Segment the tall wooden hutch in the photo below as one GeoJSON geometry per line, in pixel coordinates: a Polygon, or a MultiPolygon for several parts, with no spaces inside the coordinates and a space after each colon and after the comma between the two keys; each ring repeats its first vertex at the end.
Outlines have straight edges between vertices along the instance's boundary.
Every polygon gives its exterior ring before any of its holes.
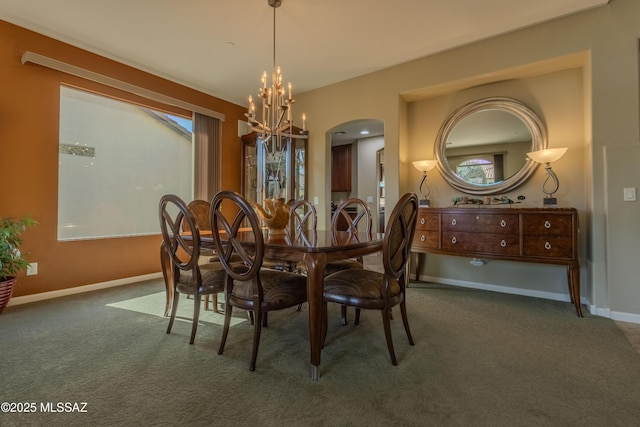
{"type": "MultiPolygon", "coordinates": [[[[241,184],[243,196],[248,200],[261,204],[265,198],[283,198],[287,200],[293,199],[298,200],[307,199],[307,175],[306,171],[307,163],[307,139],[289,138],[282,138],[282,145],[269,150],[255,131],[241,137],[242,143],[242,166],[243,172],[241,184]]],[[[294,133],[301,130],[294,127],[294,133]]]]}

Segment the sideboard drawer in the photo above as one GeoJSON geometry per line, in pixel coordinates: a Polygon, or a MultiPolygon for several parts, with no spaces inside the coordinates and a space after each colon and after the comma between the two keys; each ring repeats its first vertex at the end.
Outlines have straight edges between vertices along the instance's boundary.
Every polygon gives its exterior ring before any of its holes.
{"type": "Polygon", "coordinates": [[[433,213],[423,212],[427,209],[420,209],[417,220],[416,229],[416,235],[419,230],[427,230],[438,231],[440,222],[439,216],[437,213],[433,213]]]}
{"type": "Polygon", "coordinates": [[[520,251],[519,240],[519,235],[497,235],[493,233],[450,232],[443,232],[442,243],[442,248],[449,251],[470,252],[501,255],[519,255],[520,251]]]}
{"type": "Polygon", "coordinates": [[[486,214],[476,213],[446,214],[442,214],[442,225],[443,231],[453,231],[476,232],[503,234],[517,234],[519,229],[519,216],[516,214],[486,214]]]}
{"type": "Polygon", "coordinates": [[[572,215],[568,214],[528,214],[523,216],[523,233],[526,235],[542,235],[565,236],[571,236],[573,228],[572,215]]]}
{"type": "Polygon", "coordinates": [[[416,230],[413,240],[412,246],[417,249],[437,249],[439,246],[439,231],[434,231],[416,230]]]}
{"type": "Polygon", "coordinates": [[[523,239],[523,252],[525,256],[557,258],[563,258],[570,259],[574,257],[573,250],[573,242],[571,236],[531,236],[525,235],[523,239]]]}

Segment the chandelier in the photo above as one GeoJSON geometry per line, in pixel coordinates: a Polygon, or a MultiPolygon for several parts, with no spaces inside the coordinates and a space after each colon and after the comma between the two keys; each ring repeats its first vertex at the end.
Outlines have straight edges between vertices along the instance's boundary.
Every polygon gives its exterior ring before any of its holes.
{"type": "Polygon", "coordinates": [[[267,0],[269,5],[273,10],[273,65],[271,77],[271,85],[267,88],[267,71],[263,72],[261,80],[262,84],[258,94],[261,107],[261,115],[259,121],[256,115],[256,108],[252,96],[249,96],[249,106],[246,115],[251,130],[258,134],[267,151],[274,152],[282,148],[281,138],[291,138],[308,139],[306,128],[306,116],[302,113],[302,130],[295,134],[292,118],[292,106],[295,101],[292,96],[292,86],[289,81],[286,91],[283,82],[283,78],[280,68],[276,66],[276,8],[282,5],[282,0],[267,0]]]}

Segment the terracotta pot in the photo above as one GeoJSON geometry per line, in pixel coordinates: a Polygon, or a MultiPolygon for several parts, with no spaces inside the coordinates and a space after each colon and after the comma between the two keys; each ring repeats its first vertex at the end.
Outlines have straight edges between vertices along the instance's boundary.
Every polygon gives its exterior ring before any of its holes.
{"type": "Polygon", "coordinates": [[[4,281],[0,281],[0,314],[2,312],[9,302],[12,295],[13,289],[16,281],[15,277],[12,277],[4,281]]]}

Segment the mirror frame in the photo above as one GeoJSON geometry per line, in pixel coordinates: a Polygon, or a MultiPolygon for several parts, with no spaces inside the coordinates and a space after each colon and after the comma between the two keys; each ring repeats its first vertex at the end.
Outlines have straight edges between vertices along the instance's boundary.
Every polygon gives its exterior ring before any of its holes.
{"type": "Polygon", "coordinates": [[[454,127],[468,116],[481,111],[495,110],[502,111],[512,114],[521,119],[532,135],[532,144],[531,151],[538,151],[546,148],[548,143],[546,127],[542,121],[528,106],[517,100],[505,97],[489,97],[470,102],[457,110],[447,118],[439,130],[434,146],[434,155],[440,172],[449,185],[462,192],[474,195],[487,195],[502,194],[512,190],[525,183],[539,165],[527,157],[523,167],[512,176],[497,184],[480,185],[469,183],[463,180],[451,170],[445,153],[447,140],[454,127]]]}

